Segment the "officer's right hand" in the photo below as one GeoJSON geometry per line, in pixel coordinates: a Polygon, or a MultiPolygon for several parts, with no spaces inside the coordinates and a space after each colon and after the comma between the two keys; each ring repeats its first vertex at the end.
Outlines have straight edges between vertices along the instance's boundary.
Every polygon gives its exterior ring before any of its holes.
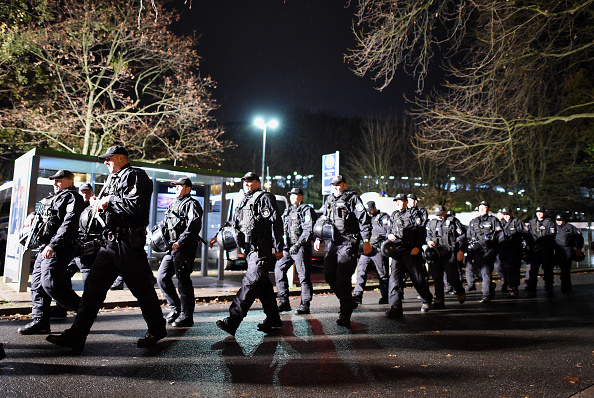
{"type": "Polygon", "coordinates": [[[391,234],[389,234],[388,237],[389,240],[395,242],[397,238],[396,237],[395,235],[391,234]]]}
{"type": "Polygon", "coordinates": [[[275,257],[277,261],[283,258],[283,256],[284,256],[282,251],[280,252],[275,252],[275,257]]]}
{"type": "Polygon", "coordinates": [[[320,249],[321,241],[317,239],[316,239],[314,243],[314,248],[317,252],[320,249]]]}
{"type": "Polygon", "coordinates": [[[464,259],[464,253],[463,251],[459,251],[457,255],[457,260],[459,261],[463,261],[464,259]]]}
{"type": "Polygon", "coordinates": [[[216,236],[212,238],[209,242],[209,247],[212,248],[213,246],[217,241],[217,240],[216,236]]]}
{"type": "Polygon", "coordinates": [[[429,247],[433,247],[436,246],[436,243],[432,241],[428,241],[427,243],[429,247]]]}
{"type": "Polygon", "coordinates": [[[413,247],[413,249],[411,251],[411,255],[413,255],[413,256],[418,254],[420,251],[421,250],[417,247],[413,247]]]}

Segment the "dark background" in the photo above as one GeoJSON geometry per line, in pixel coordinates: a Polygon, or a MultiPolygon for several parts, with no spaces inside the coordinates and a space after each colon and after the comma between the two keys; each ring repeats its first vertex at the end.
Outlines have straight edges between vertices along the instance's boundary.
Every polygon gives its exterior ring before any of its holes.
{"type": "Polygon", "coordinates": [[[189,5],[179,0],[176,4],[181,16],[175,30],[187,32],[195,31],[199,36],[198,52],[202,59],[200,74],[211,76],[217,83],[214,95],[221,108],[213,113],[219,123],[252,122],[255,117],[277,118],[282,125],[283,115],[290,110],[299,109],[314,112],[324,111],[341,117],[361,117],[386,115],[392,113],[401,114],[404,107],[403,92],[413,95],[416,85],[413,79],[403,73],[383,92],[376,91],[372,78],[356,76],[344,61],[344,54],[356,46],[352,27],[356,7],[343,0],[238,0],[194,1],[189,5]]]}

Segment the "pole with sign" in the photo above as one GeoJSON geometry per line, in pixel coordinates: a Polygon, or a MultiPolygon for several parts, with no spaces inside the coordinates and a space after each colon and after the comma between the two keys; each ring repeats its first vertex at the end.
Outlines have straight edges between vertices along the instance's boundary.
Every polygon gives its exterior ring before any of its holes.
{"type": "Polygon", "coordinates": [[[331,182],[335,176],[339,175],[339,151],[336,151],[335,153],[323,155],[322,158],[322,196],[329,195],[332,191],[332,187],[331,182]]]}

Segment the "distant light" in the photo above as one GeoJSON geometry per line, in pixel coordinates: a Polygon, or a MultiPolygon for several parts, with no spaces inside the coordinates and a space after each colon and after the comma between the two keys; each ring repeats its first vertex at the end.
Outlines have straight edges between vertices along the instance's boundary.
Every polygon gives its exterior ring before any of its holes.
{"type": "Polygon", "coordinates": [[[512,196],[515,194],[512,192],[508,192],[508,195],[512,196]]]}
{"type": "Polygon", "coordinates": [[[254,122],[255,125],[260,128],[263,129],[266,127],[266,124],[262,118],[256,118],[254,122]]]}
{"type": "Polygon", "coordinates": [[[451,176],[450,181],[455,181],[456,179],[456,177],[452,177],[451,176]]]}

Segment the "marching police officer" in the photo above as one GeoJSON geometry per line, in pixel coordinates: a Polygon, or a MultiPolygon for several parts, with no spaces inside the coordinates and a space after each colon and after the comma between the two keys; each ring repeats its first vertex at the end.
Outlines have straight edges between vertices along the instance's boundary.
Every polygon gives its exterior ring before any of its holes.
{"type": "Polygon", "coordinates": [[[50,334],[50,307],[52,298],[60,305],[69,310],[77,310],[81,299],[73,290],[71,284],[68,284],[66,276],[68,266],[74,255],[73,248],[77,238],[79,217],[83,207],[82,197],[78,195],[73,185],[74,177],[73,173],[67,170],[60,170],[48,178],[53,181],[54,193],[42,200],[38,211],[29,216],[28,221],[31,226],[29,240],[34,240],[41,245],[33,267],[31,282],[32,312],[32,321],[17,331],[23,335],[42,334],[50,334]]]}
{"type": "Polygon", "coordinates": [[[490,303],[494,296],[496,284],[492,280],[495,258],[498,249],[498,245],[505,240],[501,224],[497,218],[489,213],[490,204],[486,201],[481,201],[478,206],[479,212],[479,216],[470,221],[467,233],[468,249],[473,255],[473,267],[480,272],[482,280],[482,298],[478,301],[481,303],[490,303]]]}
{"type": "Polygon", "coordinates": [[[91,206],[95,207],[93,221],[105,226],[103,230],[104,244],[100,249],[88,275],[79,308],[72,326],[59,335],[49,335],[47,341],[60,346],[69,347],[76,351],[82,351],[88,335],[109,288],[118,275],[122,275],[124,280],[132,293],[137,299],[148,328],[145,336],[137,341],[137,347],[146,347],[153,346],[167,334],[164,320],[159,301],[151,279],[152,274],[144,247],[146,240],[146,228],[148,224],[153,183],[142,169],[131,166],[128,159],[128,152],[124,147],[116,145],[108,148],[107,152],[99,157],[109,169],[110,174],[101,192],[96,200],[92,201],[91,206]]]}
{"type": "Polygon", "coordinates": [[[501,210],[503,219],[501,221],[504,233],[507,239],[499,245],[499,259],[509,288],[508,297],[513,298],[517,298],[519,294],[518,289],[520,282],[520,272],[522,257],[523,245],[525,230],[525,225],[522,220],[513,217],[513,212],[509,207],[505,207],[501,210]]]}
{"type": "Polygon", "coordinates": [[[425,233],[420,234],[418,213],[413,208],[407,207],[407,195],[399,194],[393,199],[396,203],[396,209],[391,216],[392,222],[392,230],[387,238],[396,245],[389,255],[392,259],[389,281],[389,300],[390,308],[386,313],[386,317],[395,318],[403,316],[402,302],[404,295],[404,285],[407,276],[409,276],[422,301],[421,312],[426,312],[430,310],[433,297],[429,289],[427,272],[422,265],[420,258],[421,254],[420,249],[423,243],[419,240],[424,238],[425,233]]]}
{"type": "MultiPolygon", "coordinates": [[[[466,254],[465,263],[465,275],[467,284],[465,287],[465,292],[476,291],[475,279],[480,277],[480,270],[474,264],[474,254],[472,250],[468,250],[466,254]]],[[[474,218],[479,217],[479,209],[477,205],[473,211],[474,218]]]]}
{"type": "Polygon", "coordinates": [[[375,266],[379,281],[379,288],[381,296],[378,304],[388,304],[388,296],[389,258],[382,253],[381,249],[381,245],[387,238],[387,236],[391,231],[392,226],[390,216],[386,213],[382,212],[377,209],[374,201],[368,201],[366,204],[366,209],[371,219],[372,231],[370,241],[372,248],[372,252],[368,255],[363,254],[360,256],[357,268],[357,278],[353,293],[353,298],[358,304],[362,304],[362,298],[367,279],[367,275],[371,267],[375,266]]]}
{"type": "MultiPolygon", "coordinates": [[[[248,172],[242,178],[245,195],[232,217],[227,225],[235,228],[246,241],[241,245],[245,252],[248,269],[242,281],[242,285],[235,297],[229,309],[230,316],[215,323],[218,327],[231,335],[235,335],[236,330],[247,314],[255,299],[259,298],[266,316],[265,320],[257,326],[260,331],[270,334],[274,329],[282,327],[273,287],[268,275],[275,262],[283,258],[283,228],[281,216],[274,195],[260,189],[260,178],[256,173],[248,172]]],[[[217,240],[215,236],[209,243],[211,248],[217,240]]]]}
{"type": "Polygon", "coordinates": [[[567,223],[564,215],[559,213],[556,217],[557,230],[555,240],[556,245],[555,250],[557,264],[561,271],[560,280],[561,278],[561,288],[562,292],[567,293],[572,289],[571,278],[572,251],[581,250],[584,244],[584,239],[581,233],[574,225],[567,223]]]}
{"type": "Polygon", "coordinates": [[[322,239],[326,240],[327,251],[324,260],[324,273],[326,281],[339,300],[340,304],[339,317],[336,324],[346,327],[350,327],[350,320],[353,310],[357,305],[352,296],[352,290],[351,279],[357,265],[357,259],[359,248],[359,240],[363,238],[363,255],[369,255],[372,250],[370,242],[371,232],[371,226],[370,219],[358,195],[353,190],[347,190],[346,178],[338,174],[331,182],[332,186],[332,192],[326,200],[323,209],[323,216],[317,222],[321,224],[324,220],[331,223],[333,232],[330,236],[319,236],[316,232],[315,250],[319,249],[322,239]]]}
{"type": "Polygon", "coordinates": [[[444,273],[445,273],[448,283],[455,291],[460,304],[464,303],[466,295],[460,279],[456,261],[462,261],[464,257],[464,251],[466,244],[466,238],[462,224],[456,217],[447,215],[444,206],[438,204],[434,213],[436,217],[427,223],[427,236],[426,241],[429,248],[435,249],[437,257],[431,261],[426,258],[434,282],[435,296],[433,304],[434,309],[445,309],[444,281],[444,273]]]}
{"type": "Polygon", "coordinates": [[[194,261],[199,241],[199,235],[202,225],[203,210],[199,202],[191,197],[192,183],[190,179],[185,176],[170,184],[175,187],[176,199],[166,210],[164,219],[158,227],[166,227],[167,237],[171,248],[163,258],[156,276],[158,284],[170,308],[170,313],[165,317],[166,321],[176,327],[190,327],[194,325],[193,316],[195,305],[195,296],[191,276],[194,266],[194,261]],[[178,283],[179,296],[176,290],[172,278],[175,273],[178,283]]]}
{"type": "Polygon", "coordinates": [[[280,312],[290,311],[289,294],[287,271],[294,262],[298,276],[301,288],[301,302],[294,314],[309,314],[313,288],[311,280],[311,242],[313,235],[313,221],[315,214],[311,207],[302,203],[303,197],[303,190],[294,187],[288,194],[290,198],[291,207],[287,208],[282,216],[284,236],[284,244],[283,257],[275,263],[275,277],[279,302],[278,308],[280,312]]]}
{"type": "Polygon", "coordinates": [[[551,298],[554,297],[553,287],[555,258],[554,255],[556,231],[557,229],[555,224],[552,220],[545,218],[546,210],[543,206],[538,206],[535,211],[536,217],[530,220],[526,226],[529,250],[528,267],[525,280],[526,285],[525,289],[529,295],[535,295],[538,277],[539,267],[543,266],[545,287],[547,297],[551,298]]]}

